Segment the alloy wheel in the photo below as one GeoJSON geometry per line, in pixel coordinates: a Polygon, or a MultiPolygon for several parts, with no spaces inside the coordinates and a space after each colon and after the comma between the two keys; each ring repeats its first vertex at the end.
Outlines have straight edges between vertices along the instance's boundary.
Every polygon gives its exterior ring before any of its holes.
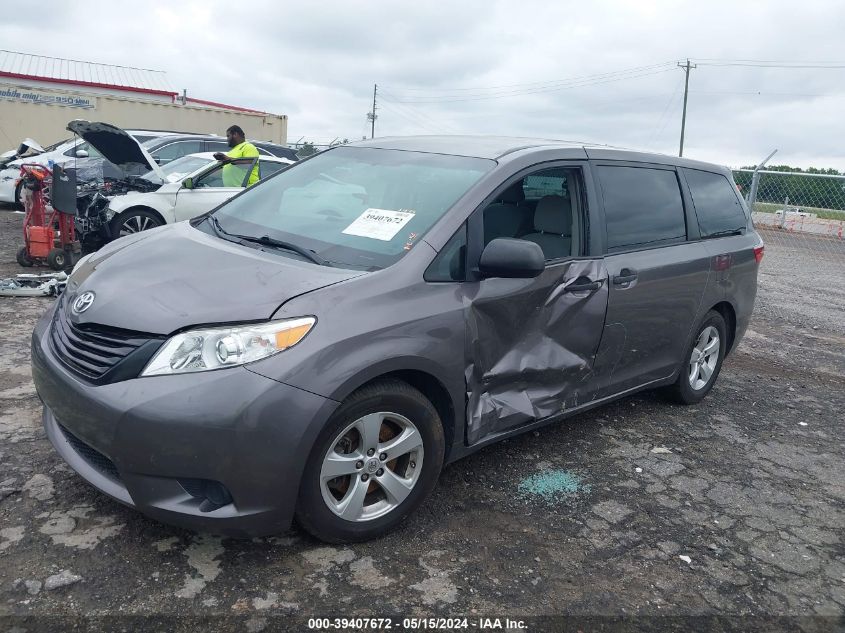
{"type": "Polygon", "coordinates": [[[409,495],[419,480],[424,456],[423,439],[417,427],[406,417],[393,412],[377,412],[363,416],[349,425],[335,438],[323,459],[320,475],[320,487],[323,499],[332,512],[343,519],[353,522],[369,521],[385,515],[397,508],[409,495]]]}
{"type": "Polygon", "coordinates": [[[160,224],[152,218],[142,215],[133,215],[125,219],[120,225],[119,230],[119,236],[125,236],[157,227],[160,224]]]}
{"type": "Polygon", "coordinates": [[[688,368],[688,377],[691,388],[697,391],[705,387],[716,369],[721,349],[719,333],[716,327],[708,326],[699,335],[690,357],[688,368]]]}

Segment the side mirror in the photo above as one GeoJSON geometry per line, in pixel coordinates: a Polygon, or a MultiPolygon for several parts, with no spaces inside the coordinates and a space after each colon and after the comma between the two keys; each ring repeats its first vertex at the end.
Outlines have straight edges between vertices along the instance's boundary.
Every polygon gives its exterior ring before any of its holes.
{"type": "Polygon", "coordinates": [[[74,155],[78,158],[85,158],[89,157],[89,153],[85,150],[77,150],[74,155]]]}
{"type": "Polygon", "coordinates": [[[188,177],[182,181],[182,186],[186,189],[193,189],[194,187],[194,183],[192,178],[188,177]]]}
{"type": "Polygon", "coordinates": [[[484,277],[518,278],[536,278],[545,268],[545,261],[543,252],[538,244],[525,240],[510,238],[496,238],[485,247],[480,257],[479,270],[484,277]]]}

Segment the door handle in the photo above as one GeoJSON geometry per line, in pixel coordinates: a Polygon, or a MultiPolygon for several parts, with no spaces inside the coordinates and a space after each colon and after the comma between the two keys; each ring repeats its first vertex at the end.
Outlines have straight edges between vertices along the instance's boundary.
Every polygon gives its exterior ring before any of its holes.
{"type": "Polygon", "coordinates": [[[576,280],[576,282],[564,288],[564,292],[570,293],[571,292],[589,292],[597,290],[601,288],[602,282],[600,281],[592,281],[585,277],[583,277],[576,280]]]}
{"type": "Polygon", "coordinates": [[[638,276],[637,270],[627,268],[623,268],[618,275],[613,276],[613,285],[622,285],[627,284],[636,280],[638,276]]]}

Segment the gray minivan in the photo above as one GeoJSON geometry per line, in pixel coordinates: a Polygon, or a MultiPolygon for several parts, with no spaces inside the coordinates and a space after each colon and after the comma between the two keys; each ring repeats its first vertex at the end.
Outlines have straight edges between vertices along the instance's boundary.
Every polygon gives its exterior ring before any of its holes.
{"type": "Polygon", "coordinates": [[[88,482],[115,499],[162,521],[230,535],[261,535],[287,530],[293,519],[319,539],[335,542],[366,540],[395,527],[429,495],[443,465],[509,436],[537,428],[640,390],[661,387],[682,403],[696,403],[711,390],[725,356],[736,346],[750,321],[763,246],[728,169],[685,159],[542,140],[459,137],[382,138],[322,152],[250,188],[203,217],[119,239],[78,263],[62,296],[37,324],[32,340],[32,366],[47,435],[60,455],[88,482]]]}

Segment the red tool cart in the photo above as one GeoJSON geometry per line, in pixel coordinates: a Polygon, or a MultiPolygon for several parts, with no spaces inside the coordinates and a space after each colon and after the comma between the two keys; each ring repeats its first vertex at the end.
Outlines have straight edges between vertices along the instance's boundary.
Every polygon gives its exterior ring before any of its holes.
{"type": "Polygon", "coordinates": [[[46,167],[34,164],[25,164],[21,166],[22,196],[25,211],[24,228],[24,245],[18,250],[16,259],[21,266],[46,265],[56,270],[62,270],[72,266],[81,254],[81,246],[75,235],[76,195],[75,174],[66,174],[60,166],[55,166],[52,172],[46,167]]]}

